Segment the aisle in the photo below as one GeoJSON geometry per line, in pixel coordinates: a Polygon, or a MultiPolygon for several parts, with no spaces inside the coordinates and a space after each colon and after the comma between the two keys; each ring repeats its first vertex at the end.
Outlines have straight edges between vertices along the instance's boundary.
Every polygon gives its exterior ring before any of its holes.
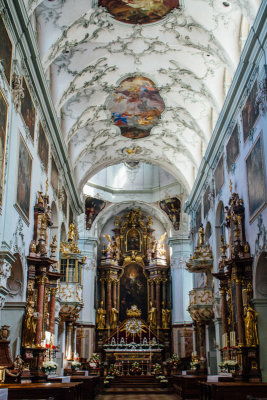
{"type": "Polygon", "coordinates": [[[105,388],[102,394],[97,396],[96,400],[110,400],[115,399],[122,400],[126,399],[127,400],[177,400],[178,398],[175,394],[172,387],[162,388],[155,378],[151,376],[141,376],[137,377],[119,377],[114,380],[109,388],[105,388]]]}

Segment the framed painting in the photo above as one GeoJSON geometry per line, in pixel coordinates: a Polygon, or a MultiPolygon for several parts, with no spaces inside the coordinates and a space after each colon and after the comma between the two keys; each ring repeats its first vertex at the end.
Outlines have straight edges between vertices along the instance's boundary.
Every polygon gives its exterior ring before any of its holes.
{"type": "Polygon", "coordinates": [[[35,113],[35,109],[26,81],[24,77],[23,78],[23,82],[24,98],[22,99],[21,106],[21,114],[25,123],[29,130],[31,138],[34,142],[35,123],[35,119],[36,117],[35,113]]]}
{"type": "Polygon", "coordinates": [[[117,20],[125,23],[132,24],[145,24],[155,22],[160,20],[166,16],[172,9],[179,7],[179,0],[149,0],[99,0],[99,6],[106,7],[109,13],[117,20]]]}
{"type": "Polygon", "coordinates": [[[249,211],[250,219],[253,219],[264,206],[266,203],[266,187],[265,166],[263,154],[262,141],[261,134],[246,159],[247,180],[248,192],[249,211]]]}
{"type": "Polygon", "coordinates": [[[215,190],[216,196],[217,196],[224,183],[225,179],[224,172],[224,160],[223,155],[222,155],[215,169],[214,175],[215,179],[215,190]]]}
{"type": "Polygon", "coordinates": [[[105,208],[106,204],[107,203],[102,200],[91,197],[87,197],[85,201],[85,205],[86,225],[86,229],[89,230],[91,229],[93,222],[100,212],[105,208]]]}
{"type": "Polygon", "coordinates": [[[13,46],[8,33],[4,22],[0,14],[0,39],[1,37],[0,44],[0,59],[3,66],[5,76],[9,84],[10,84],[11,80],[11,76],[12,56],[12,48],[13,46]]]}
{"type": "Polygon", "coordinates": [[[0,89],[0,206],[2,206],[3,198],[4,173],[5,161],[6,139],[7,131],[8,109],[8,104],[3,94],[0,89]]]}
{"type": "Polygon", "coordinates": [[[238,126],[237,123],[226,146],[226,158],[228,174],[230,172],[233,164],[236,160],[239,154],[239,139],[238,130],[238,126]]]}
{"type": "Polygon", "coordinates": [[[169,198],[165,200],[160,201],[159,206],[160,204],[161,209],[167,214],[174,228],[174,230],[179,230],[180,224],[181,204],[180,200],[178,198],[174,197],[173,198],[169,198]]]}
{"type": "Polygon", "coordinates": [[[51,184],[56,193],[58,193],[58,188],[59,176],[57,166],[55,162],[53,155],[51,158],[51,184]]]}
{"type": "Polygon", "coordinates": [[[68,199],[67,201],[67,196],[64,186],[62,189],[62,212],[63,212],[66,217],[67,215],[67,205],[68,199]]]}
{"type": "Polygon", "coordinates": [[[242,111],[243,133],[244,142],[246,142],[252,128],[253,128],[256,121],[259,115],[259,108],[257,104],[256,105],[256,100],[258,88],[257,80],[256,80],[252,88],[244,106],[242,111]]]}
{"type": "Polygon", "coordinates": [[[18,208],[24,217],[27,221],[29,220],[30,206],[31,186],[32,164],[32,158],[26,145],[21,135],[20,134],[19,148],[18,167],[17,190],[17,199],[16,204],[18,208]]]}
{"type": "Polygon", "coordinates": [[[48,141],[42,126],[41,121],[39,124],[39,129],[38,148],[38,154],[44,167],[45,167],[46,173],[48,172],[48,168],[49,150],[49,146],[48,141]]]}
{"type": "Polygon", "coordinates": [[[209,196],[210,190],[210,186],[208,186],[204,194],[203,199],[203,207],[204,217],[205,219],[210,209],[210,203],[209,196]]]}

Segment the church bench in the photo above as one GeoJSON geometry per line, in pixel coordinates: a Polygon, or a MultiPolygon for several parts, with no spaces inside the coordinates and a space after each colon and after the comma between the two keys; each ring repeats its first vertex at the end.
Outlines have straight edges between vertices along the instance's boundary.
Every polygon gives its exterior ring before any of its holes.
{"type": "Polygon", "coordinates": [[[40,383],[18,384],[0,384],[0,388],[8,388],[8,400],[31,399],[39,399],[44,398],[48,399],[50,397],[56,400],[81,400],[81,383],[75,382],[69,383],[40,383]]]}
{"type": "Polygon", "coordinates": [[[199,382],[202,381],[206,381],[207,377],[206,375],[173,375],[173,379],[172,380],[174,389],[179,397],[184,400],[189,399],[199,399],[200,389],[199,382]]]}
{"type": "Polygon", "coordinates": [[[229,382],[200,382],[200,399],[203,400],[247,400],[248,396],[252,396],[258,398],[267,397],[267,383],[259,383],[229,382]]]}
{"type": "Polygon", "coordinates": [[[99,376],[85,376],[73,375],[69,378],[71,378],[71,382],[77,382],[82,384],[81,389],[81,396],[82,400],[93,400],[97,394],[100,390],[100,383],[101,381],[99,376]]]}

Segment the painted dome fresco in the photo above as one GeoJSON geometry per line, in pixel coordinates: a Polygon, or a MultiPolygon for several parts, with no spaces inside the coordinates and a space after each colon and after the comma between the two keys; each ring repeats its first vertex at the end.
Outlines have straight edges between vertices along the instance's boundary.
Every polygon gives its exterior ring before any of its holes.
{"type": "Polygon", "coordinates": [[[161,115],[165,108],[164,102],[153,82],[151,80],[141,76],[137,76],[135,77],[130,77],[122,81],[120,85],[113,94],[109,102],[109,109],[112,114],[113,121],[116,126],[120,127],[122,135],[132,139],[136,139],[149,136],[152,127],[158,124],[161,115]]]}
{"type": "Polygon", "coordinates": [[[155,22],[161,19],[173,9],[179,7],[179,0],[99,0],[99,5],[108,8],[106,9],[112,14],[114,18],[122,22],[133,24],[143,24],[155,22]]]}

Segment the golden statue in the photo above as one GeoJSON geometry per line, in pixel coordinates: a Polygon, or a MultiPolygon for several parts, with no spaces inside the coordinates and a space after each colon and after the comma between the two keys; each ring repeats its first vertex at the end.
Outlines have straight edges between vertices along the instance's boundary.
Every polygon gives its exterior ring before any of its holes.
{"type": "Polygon", "coordinates": [[[37,322],[35,317],[34,316],[34,302],[30,300],[28,304],[27,304],[24,328],[23,346],[28,347],[34,347],[34,346],[36,327],[37,322]]]}
{"type": "Polygon", "coordinates": [[[198,231],[198,246],[202,246],[204,243],[204,229],[202,223],[198,231]]]}
{"type": "Polygon", "coordinates": [[[69,226],[68,241],[74,241],[75,237],[75,226],[72,222],[69,226]]]}
{"type": "Polygon", "coordinates": [[[258,345],[257,323],[257,313],[249,304],[246,310],[246,315],[244,319],[245,325],[246,344],[247,346],[251,346],[253,347],[258,345]]]}
{"type": "Polygon", "coordinates": [[[116,308],[116,304],[113,305],[115,306],[111,309],[110,318],[110,323],[111,329],[116,329],[117,327],[118,319],[118,315],[119,313],[117,309],[116,308]]]}
{"type": "Polygon", "coordinates": [[[105,327],[105,318],[106,310],[104,310],[103,305],[103,301],[101,301],[100,306],[97,311],[96,320],[98,330],[99,329],[104,329],[105,327]]]}
{"type": "Polygon", "coordinates": [[[170,314],[171,313],[169,309],[165,308],[164,307],[164,301],[162,304],[163,308],[162,309],[162,328],[165,329],[169,329],[171,317],[170,314]]]}
{"type": "Polygon", "coordinates": [[[151,301],[150,304],[150,309],[148,313],[148,324],[149,324],[151,328],[156,328],[156,314],[157,310],[153,305],[151,301]]]}

